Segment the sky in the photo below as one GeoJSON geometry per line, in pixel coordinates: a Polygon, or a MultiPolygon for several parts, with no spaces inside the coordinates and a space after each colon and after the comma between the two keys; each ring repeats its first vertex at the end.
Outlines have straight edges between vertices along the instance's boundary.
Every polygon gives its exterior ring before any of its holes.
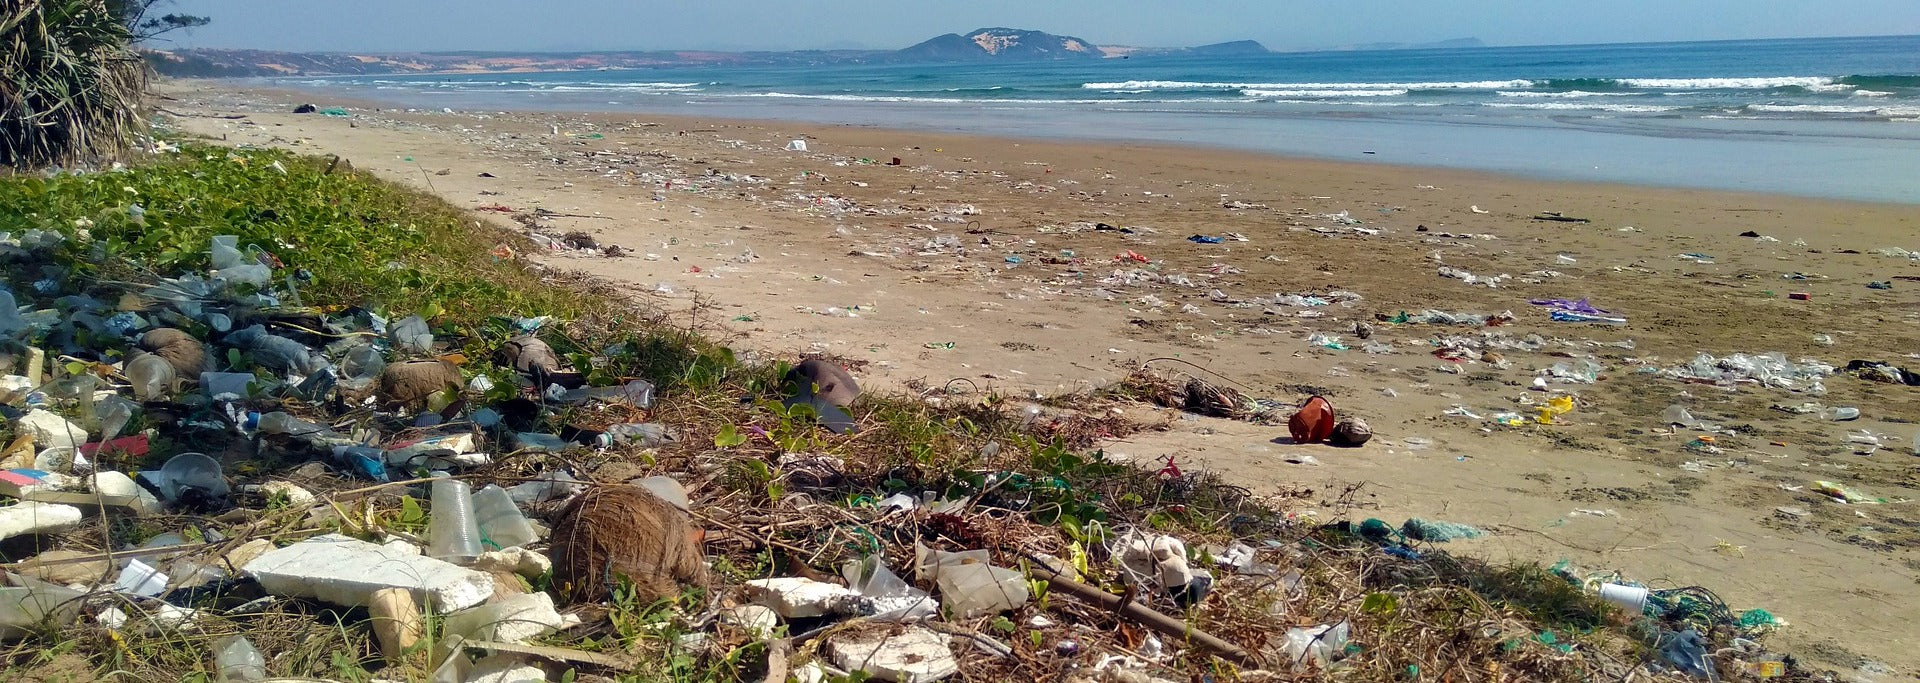
{"type": "Polygon", "coordinates": [[[1245,39],[1259,40],[1273,50],[1307,49],[1377,42],[1425,42],[1474,36],[1494,45],[1561,44],[1864,35],[1920,34],[1920,2],[1905,0],[963,0],[699,0],[658,4],[644,0],[179,0],[166,10],[209,16],[214,23],[185,35],[168,36],[177,47],[251,48],[296,51],[557,51],[574,50],[900,48],[940,34],[993,26],[1035,29],[1079,37],[1101,45],[1186,46],[1245,39]]]}

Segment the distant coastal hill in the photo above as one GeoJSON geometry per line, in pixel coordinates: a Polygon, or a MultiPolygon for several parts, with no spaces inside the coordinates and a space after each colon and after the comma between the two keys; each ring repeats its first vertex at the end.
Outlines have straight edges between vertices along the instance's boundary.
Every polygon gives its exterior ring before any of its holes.
{"type": "MultiPolygon", "coordinates": [[[[978,29],[966,34],[944,34],[900,50],[822,50],[734,52],[670,50],[652,51],[605,51],[566,53],[456,52],[403,53],[302,53],[239,49],[189,49],[147,52],[148,61],[163,75],[179,77],[239,77],[579,71],[688,66],[802,66],[848,64],[934,63],[1199,56],[1214,57],[1257,55],[1271,52],[1258,41],[1244,40],[1192,47],[1165,48],[1100,45],[1081,38],[1032,30],[997,27],[978,29]]],[[[1425,44],[1379,43],[1330,48],[1336,50],[1427,49],[1483,46],[1478,39],[1466,38],[1425,44]]]]}
{"type": "Polygon", "coordinates": [[[897,61],[958,61],[1031,59],[1092,59],[1105,57],[1098,46],[1083,39],[1031,30],[1000,28],[983,28],[966,35],[945,34],[893,53],[891,57],[897,61]]]}
{"type": "Polygon", "coordinates": [[[148,61],[163,75],[182,77],[236,77],[576,71],[681,66],[769,66],[1055,60],[1081,60],[1159,56],[1222,56],[1264,54],[1269,51],[1259,42],[1248,40],[1181,48],[1149,48],[1102,46],[1081,38],[1023,29],[984,28],[965,34],[944,34],[900,50],[820,50],[771,52],[663,51],[618,51],[562,53],[452,52],[412,53],[302,53],[238,49],[189,49],[148,52],[148,61]]]}

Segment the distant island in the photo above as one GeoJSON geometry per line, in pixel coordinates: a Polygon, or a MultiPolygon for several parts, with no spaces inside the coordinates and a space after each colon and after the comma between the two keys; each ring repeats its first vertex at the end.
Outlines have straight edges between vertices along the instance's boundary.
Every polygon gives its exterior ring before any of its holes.
{"type": "MultiPolygon", "coordinates": [[[[240,77],[580,71],[689,66],[805,66],[855,64],[951,63],[997,61],[1086,60],[1149,57],[1268,55],[1270,51],[1258,41],[1244,40],[1192,47],[1162,48],[1099,45],[1081,38],[1032,30],[997,27],[941,35],[900,50],[825,50],[732,52],[675,50],[536,53],[468,51],[405,53],[302,53],[260,50],[203,48],[149,51],[146,57],[159,74],[178,77],[240,77]]],[[[1420,45],[1384,43],[1334,49],[1407,49],[1481,47],[1478,39],[1467,38],[1420,45]]]]}

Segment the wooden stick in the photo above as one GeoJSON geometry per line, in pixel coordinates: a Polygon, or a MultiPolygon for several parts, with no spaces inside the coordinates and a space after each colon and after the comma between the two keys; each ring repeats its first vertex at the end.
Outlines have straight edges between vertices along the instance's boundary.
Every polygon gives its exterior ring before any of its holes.
{"type": "Polygon", "coordinates": [[[1242,648],[1217,637],[1189,627],[1182,621],[1165,615],[1143,605],[1111,594],[1099,588],[1075,581],[1054,571],[1038,558],[1027,557],[1031,573],[1048,581],[1050,587],[1090,602],[1112,611],[1116,614],[1146,626],[1165,635],[1193,642],[1236,664],[1248,667],[1259,667],[1258,660],[1242,648]]]}

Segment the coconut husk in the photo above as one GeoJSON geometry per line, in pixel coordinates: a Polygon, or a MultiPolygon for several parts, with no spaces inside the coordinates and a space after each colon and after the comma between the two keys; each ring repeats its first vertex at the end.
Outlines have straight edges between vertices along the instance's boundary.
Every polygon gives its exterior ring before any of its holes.
{"type": "Polygon", "coordinates": [[[391,404],[414,405],[422,404],[435,393],[462,387],[463,379],[457,366],[444,360],[416,360],[387,365],[381,375],[379,393],[381,398],[391,404]]]}
{"type": "Polygon", "coordinates": [[[1188,411],[1207,416],[1231,419],[1243,419],[1247,417],[1246,407],[1249,403],[1238,391],[1213,385],[1197,378],[1188,380],[1185,389],[1185,403],[1184,408],[1188,411]]]}
{"type": "Polygon", "coordinates": [[[207,354],[203,343],[184,331],[172,328],[157,328],[144,333],[138,341],[138,347],[147,352],[160,356],[173,366],[176,377],[187,379],[197,379],[207,366],[207,354]]]}
{"type": "Polygon", "coordinates": [[[1350,418],[1341,421],[1336,425],[1328,439],[1329,443],[1336,446],[1351,447],[1361,446],[1371,439],[1373,435],[1369,426],[1362,420],[1358,418],[1350,418]]]}
{"type": "Polygon", "coordinates": [[[595,601],[606,597],[611,587],[610,575],[622,576],[631,583],[640,604],[678,596],[687,585],[705,585],[706,569],[700,543],[700,531],[683,511],[640,487],[622,485],[593,488],[577,497],[552,528],[550,555],[553,561],[555,584],[563,598],[570,602],[595,601]]]}

